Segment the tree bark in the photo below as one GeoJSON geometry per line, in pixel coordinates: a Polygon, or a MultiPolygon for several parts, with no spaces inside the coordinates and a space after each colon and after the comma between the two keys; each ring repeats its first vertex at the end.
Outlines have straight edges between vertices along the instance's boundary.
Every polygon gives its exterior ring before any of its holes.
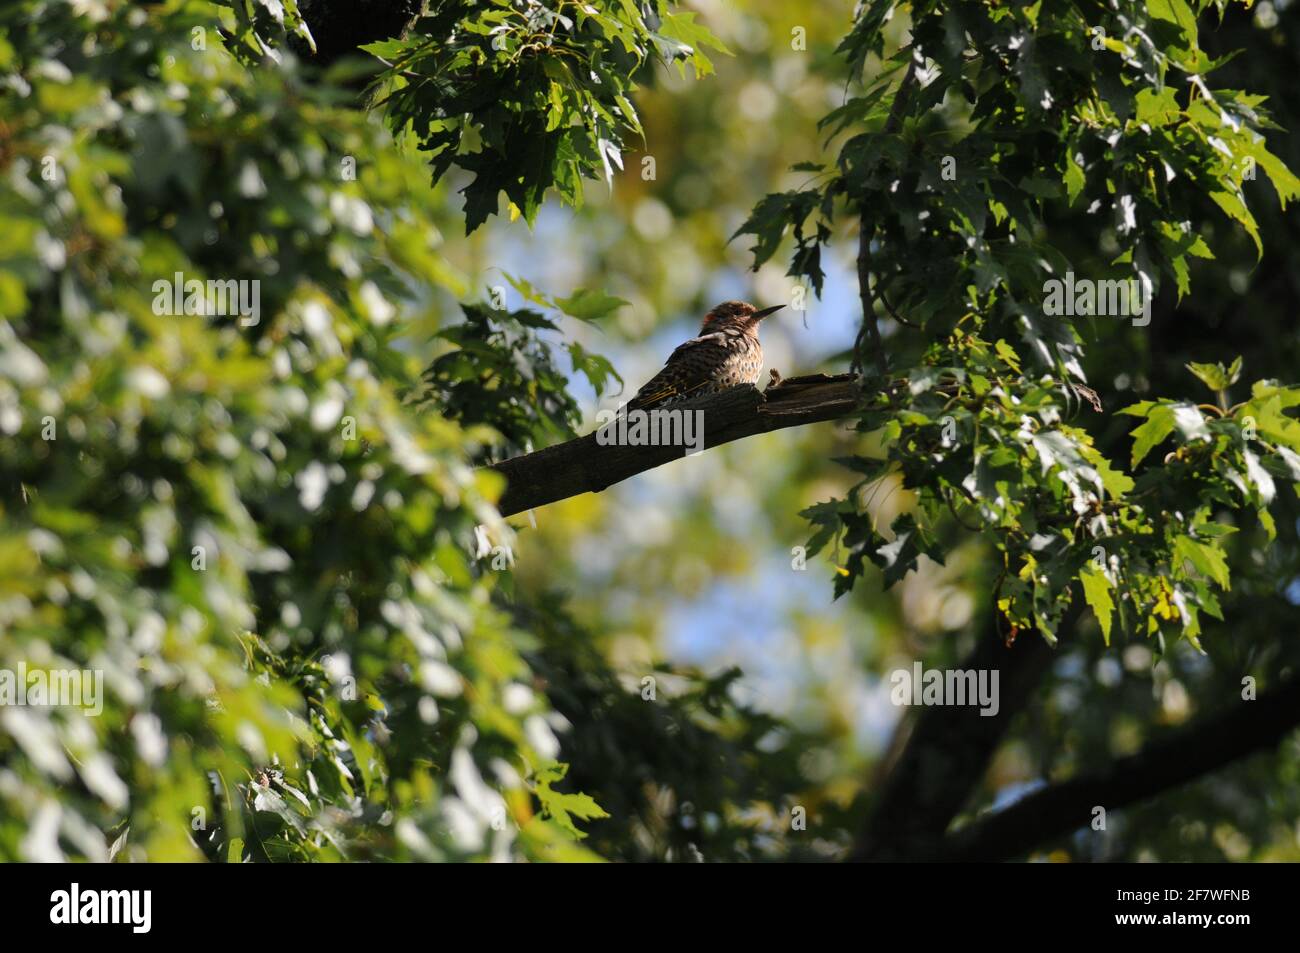
{"type": "Polygon", "coordinates": [[[1005,644],[993,623],[997,609],[990,606],[988,624],[961,669],[999,671],[999,709],[996,715],[986,716],[975,706],[942,706],[922,708],[901,723],[890,748],[891,752],[877,773],[878,792],[851,859],[857,861],[904,861],[929,859],[941,849],[947,828],[971,797],[1016,714],[1024,708],[1055,654],[1038,633],[1026,632],[1010,646],[1005,644]]]}
{"type": "MultiPolygon", "coordinates": [[[[497,506],[502,515],[507,516],[587,492],[598,492],[630,477],[683,457],[689,448],[681,444],[658,446],[600,442],[600,431],[490,466],[507,479],[507,487],[497,506]]],[[[817,375],[788,379],[761,392],[749,385],[672,405],[671,411],[702,411],[704,449],[760,433],[844,417],[856,410],[861,396],[860,380],[854,373],[833,376],[817,375]]]]}
{"type": "Polygon", "coordinates": [[[931,859],[945,861],[999,861],[1017,858],[1041,843],[1091,824],[1095,805],[1110,812],[1193,780],[1254,752],[1275,748],[1284,737],[1300,725],[1300,678],[1253,701],[1242,701],[1225,713],[1196,721],[1128,757],[1117,759],[1099,772],[1061,782],[1024,797],[1007,808],[977,820],[951,834],[931,859]]]}

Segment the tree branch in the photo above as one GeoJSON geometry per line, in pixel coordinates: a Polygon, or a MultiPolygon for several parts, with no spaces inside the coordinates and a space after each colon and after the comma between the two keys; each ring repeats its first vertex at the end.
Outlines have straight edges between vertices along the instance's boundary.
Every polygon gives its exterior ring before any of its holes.
{"type": "Polygon", "coordinates": [[[933,860],[998,862],[1020,856],[1043,842],[1090,824],[1094,805],[1112,811],[1183,784],[1252,753],[1274,747],[1300,723],[1300,679],[1296,679],[1254,701],[1242,701],[1224,714],[1199,720],[1125,758],[1117,759],[1099,772],[1059,783],[1030,795],[951,834],[933,860]]]}
{"type": "Polygon", "coordinates": [[[1054,655],[1045,640],[1031,632],[1008,647],[996,631],[996,608],[989,608],[989,622],[960,668],[967,670],[986,670],[999,672],[999,710],[995,716],[981,715],[978,708],[967,706],[923,707],[901,723],[877,774],[877,794],[851,859],[857,861],[902,861],[922,859],[940,849],[949,824],[969,800],[1015,715],[1024,707],[1054,655]]]}
{"type": "MultiPolygon", "coordinates": [[[[507,487],[497,506],[503,517],[587,492],[597,492],[630,477],[684,456],[687,448],[680,443],[669,446],[599,444],[596,432],[567,442],[494,464],[490,467],[506,477],[507,487]]],[[[708,448],[757,434],[847,416],[855,410],[861,398],[861,385],[856,373],[832,376],[816,375],[787,379],[761,393],[752,386],[737,387],[721,393],[673,404],[671,411],[703,411],[703,447],[708,448]]]]}

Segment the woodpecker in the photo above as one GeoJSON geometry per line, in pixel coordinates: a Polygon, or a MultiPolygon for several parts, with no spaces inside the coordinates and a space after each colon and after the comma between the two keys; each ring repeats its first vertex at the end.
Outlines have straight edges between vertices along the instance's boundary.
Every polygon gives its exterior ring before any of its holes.
{"type": "Polygon", "coordinates": [[[672,352],[663,369],[644,385],[627,404],[627,410],[646,410],[697,396],[714,393],[744,384],[757,384],[764,358],[758,335],[758,324],[765,317],[784,307],[779,305],[760,310],[747,302],[729,301],[718,305],[705,316],[698,336],[685,341],[672,352]]]}

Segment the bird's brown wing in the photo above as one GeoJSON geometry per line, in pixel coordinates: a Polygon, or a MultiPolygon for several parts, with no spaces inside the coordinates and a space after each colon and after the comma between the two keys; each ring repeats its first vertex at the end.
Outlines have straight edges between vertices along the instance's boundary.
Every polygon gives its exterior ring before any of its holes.
{"type": "Polygon", "coordinates": [[[686,397],[708,384],[715,377],[717,370],[728,358],[730,351],[725,345],[725,336],[718,331],[685,341],[673,351],[663,369],[640,388],[627,405],[627,410],[642,410],[651,408],[667,401],[686,397]]]}

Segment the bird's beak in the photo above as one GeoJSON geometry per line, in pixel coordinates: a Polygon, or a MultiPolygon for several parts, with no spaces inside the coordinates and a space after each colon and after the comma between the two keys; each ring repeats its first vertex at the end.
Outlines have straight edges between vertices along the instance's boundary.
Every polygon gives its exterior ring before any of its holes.
{"type": "Polygon", "coordinates": [[[751,321],[755,322],[785,307],[785,305],[778,305],[754,312],[751,316],[751,321]]]}

